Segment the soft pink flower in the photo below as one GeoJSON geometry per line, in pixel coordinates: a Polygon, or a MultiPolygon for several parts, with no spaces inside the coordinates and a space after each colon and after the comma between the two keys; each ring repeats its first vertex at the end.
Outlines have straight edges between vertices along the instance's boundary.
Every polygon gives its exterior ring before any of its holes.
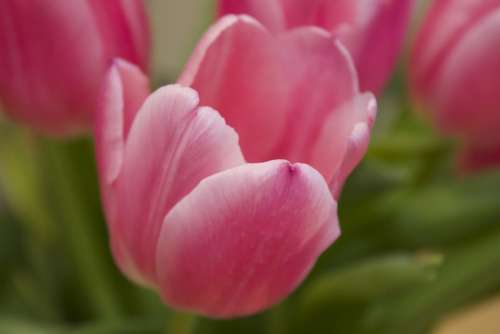
{"type": "Polygon", "coordinates": [[[392,72],[407,29],[414,0],[219,0],[219,15],[246,13],[256,18],[274,32],[280,32],[298,27],[311,25],[320,27],[329,31],[346,45],[352,56],[359,74],[361,89],[379,93],[392,72]]]}
{"type": "Polygon", "coordinates": [[[14,118],[44,132],[57,135],[73,134],[90,126],[96,106],[99,88],[111,59],[115,57],[121,57],[139,65],[143,70],[147,69],[149,49],[149,33],[143,0],[1,0],[0,8],[0,99],[8,113],[14,118]]]}
{"type": "Polygon", "coordinates": [[[230,16],[221,20],[207,32],[195,51],[178,85],[166,86],[149,95],[146,79],[136,67],[119,60],[111,70],[96,122],[96,144],[102,194],[110,232],[113,254],[122,271],[134,280],[159,290],[165,302],[175,307],[215,317],[226,317],[252,314],[269,307],[287,296],[305,277],[319,256],[339,235],[336,198],[343,182],[362,157],[367,146],[376,108],[372,95],[359,93],[356,76],[348,54],[323,31],[310,27],[274,36],[252,18],[230,16]]]}
{"type": "Polygon", "coordinates": [[[432,115],[440,129],[444,132],[462,137],[466,144],[462,156],[462,166],[466,169],[475,169],[494,164],[500,165],[500,134],[498,130],[500,123],[500,0],[443,0],[434,2],[427,14],[414,45],[410,67],[412,93],[422,106],[432,111],[432,115]]]}

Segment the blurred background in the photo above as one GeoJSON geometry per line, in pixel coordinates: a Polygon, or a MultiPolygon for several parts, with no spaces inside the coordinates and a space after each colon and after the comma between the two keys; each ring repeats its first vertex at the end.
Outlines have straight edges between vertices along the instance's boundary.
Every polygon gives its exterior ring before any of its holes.
{"type": "MultiPolygon", "coordinates": [[[[396,333],[421,333],[454,334],[478,332],[484,334],[500,333],[500,171],[491,170],[467,177],[461,176],[455,171],[453,151],[457,144],[438,135],[424,117],[415,111],[408,96],[405,75],[406,52],[401,57],[400,66],[380,100],[380,110],[369,151],[363,162],[349,179],[340,201],[340,212],[343,235],[323,256],[306,282],[286,301],[267,312],[253,317],[228,321],[209,320],[171,311],[161,303],[155,294],[129,283],[117,270],[110,256],[97,185],[92,143],[87,138],[64,142],[38,137],[0,117],[0,333],[12,334],[81,333],[396,333]]],[[[155,86],[174,82],[200,36],[214,18],[214,2],[205,0],[149,0],[154,39],[153,80],[155,86]]]]}

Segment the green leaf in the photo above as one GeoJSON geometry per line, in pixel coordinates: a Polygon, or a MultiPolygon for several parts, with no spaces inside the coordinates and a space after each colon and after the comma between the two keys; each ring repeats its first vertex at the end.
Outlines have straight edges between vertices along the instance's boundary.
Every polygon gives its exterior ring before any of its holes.
{"type": "Polygon", "coordinates": [[[359,263],[355,263],[336,271],[325,274],[314,280],[302,291],[302,305],[305,312],[311,312],[329,303],[341,303],[345,302],[354,303],[367,303],[376,298],[410,288],[431,281],[435,276],[435,272],[441,261],[441,256],[434,254],[411,255],[407,254],[397,254],[366,260],[359,263]]]}
{"type": "Polygon", "coordinates": [[[489,187],[483,185],[481,189],[476,189],[475,180],[430,186],[408,194],[402,202],[397,214],[387,233],[398,245],[414,247],[425,246],[437,246],[454,242],[462,242],[468,238],[476,236],[483,231],[496,225],[500,219],[500,190],[498,186],[500,179],[491,182],[489,187]]]}
{"type": "Polygon", "coordinates": [[[389,300],[374,307],[363,322],[367,332],[394,334],[401,333],[426,333],[431,326],[446,313],[465,305],[498,290],[500,286],[500,230],[489,231],[489,232],[449,254],[443,264],[435,281],[424,287],[416,288],[401,298],[393,300],[389,300]]]}
{"type": "Polygon", "coordinates": [[[0,320],[0,333],[11,334],[65,334],[65,331],[58,327],[45,324],[37,323],[22,319],[5,317],[1,317],[0,320]]]}

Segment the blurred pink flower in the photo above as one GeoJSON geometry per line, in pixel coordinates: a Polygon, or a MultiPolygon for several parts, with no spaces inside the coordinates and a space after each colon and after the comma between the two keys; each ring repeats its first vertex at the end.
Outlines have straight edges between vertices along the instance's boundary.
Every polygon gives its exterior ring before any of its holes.
{"type": "Polygon", "coordinates": [[[322,30],[309,27],[274,36],[252,18],[229,16],[222,19],[208,31],[196,49],[178,84],[164,87],[149,95],[147,80],[136,67],[119,60],[111,70],[96,123],[96,144],[103,200],[111,237],[113,254],[122,271],[134,280],[159,290],[165,302],[175,307],[214,317],[227,317],[254,314],[284,299],[305,277],[319,256],[339,235],[336,198],[343,182],[365,153],[376,109],[373,95],[359,93],[355,72],[347,53],[322,30]]]}
{"type": "Polygon", "coordinates": [[[415,42],[412,54],[410,68],[410,82],[413,96],[426,108],[430,108],[438,126],[443,132],[460,136],[465,142],[461,158],[462,168],[466,170],[478,169],[493,165],[500,166],[500,99],[500,0],[443,0],[434,2],[429,9],[415,42]]]}
{"type": "Polygon", "coordinates": [[[359,74],[361,89],[379,93],[390,76],[402,45],[409,22],[414,0],[219,0],[219,15],[246,13],[254,17],[273,31],[277,33],[298,27],[311,25],[320,27],[329,31],[346,45],[352,56],[359,74]]]}
{"type": "Polygon", "coordinates": [[[99,88],[111,58],[122,57],[141,66],[143,70],[147,70],[149,51],[149,32],[143,0],[2,0],[0,6],[0,98],[6,112],[16,119],[44,132],[56,135],[66,135],[81,131],[90,126],[96,106],[99,88]]]}

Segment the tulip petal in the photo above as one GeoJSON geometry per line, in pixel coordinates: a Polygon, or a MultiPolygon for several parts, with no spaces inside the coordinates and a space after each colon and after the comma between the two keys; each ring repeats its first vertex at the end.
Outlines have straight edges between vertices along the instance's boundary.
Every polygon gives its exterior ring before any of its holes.
{"type": "Polygon", "coordinates": [[[74,1],[58,0],[50,1],[2,0],[0,4],[0,48],[2,52],[0,58],[0,95],[6,111],[14,118],[25,122],[38,129],[49,131],[56,134],[64,134],[77,132],[91,119],[89,110],[94,111],[98,83],[105,71],[106,61],[101,57],[102,49],[98,30],[92,23],[92,14],[85,1],[74,1]],[[86,33],[81,33],[84,26],[86,33]]]}
{"type": "Polygon", "coordinates": [[[96,148],[100,174],[103,178],[102,182],[108,186],[114,183],[120,171],[123,158],[124,143],[136,113],[146,98],[149,94],[148,79],[141,71],[138,67],[125,61],[117,59],[108,72],[103,92],[96,115],[95,124],[96,148]]]}
{"type": "Polygon", "coordinates": [[[218,21],[206,34],[195,51],[178,83],[192,87],[199,92],[202,104],[210,106],[219,111],[230,125],[238,132],[241,146],[247,160],[252,161],[268,160],[266,156],[281,136],[284,130],[286,120],[284,107],[287,96],[287,91],[283,86],[280,60],[276,56],[279,49],[275,46],[272,36],[256,21],[249,17],[227,16],[218,21]]]}
{"type": "Polygon", "coordinates": [[[199,92],[203,104],[214,106],[239,133],[242,149],[248,161],[255,162],[278,158],[306,162],[302,153],[314,139],[322,123],[336,107],[352,99],[358,91],[358,86],[355,68],[346,50],[333,40],[328,33],[318,28],[305,27],[274,36],[253,19],[246,16],[227,16],[220,20],[201,41],[180,80],[181,83],[192,86],[199,92]]]}
{"type": "Polygon", "coordinates": [[[347,177],[361,160],[366,152],[369,142],[371,129],[375,120],[377,107],[375,97],[370,93],[365,93],[357,96],[351,101],[343,105],[333,112],[325,123],[317,140],[312,149],[311,164],[319,170],[326,179],[330,181],[332,192],[337,199],[342,186],[347,177]]]}
{"type": "MultiPolygon", "coordinates": [[[[293,75],[289,74],[284,79],[292,83],[286,105],[288,114],[287,125],[281,141],[277,143],[270,157],[277,158],[285,158],[291,161],[310,163],[315,168],[320,167],[310,160],[311,148],[317,140],[319,131],[325,122],[336,109],[352,99],[358,91],[358,84],[355,70],[347,51],[337,42],[333,42],[329,36],[318,29],[308,27],[306,28],[298,28],[282,36],[283,45],[287,52],[289,70],[293,75]]],[[[323,174],[326,180],[330,180],[327,174],[323,174]]]]}
{"type": "Polygon", "coordinates": [[[219,173],[205,179],[165,217],[157,250],[157,262],[158,282],[163,299],[170,305],[214,317],[226,317],[252,314],[280,301],[298,285],[312,268],[317,258],[340,234],[336,213],[336,205],[322,176],[308,165],[276,160],[258,164],[248,164],[219,173]]]}
{"type": "Polygon", "coordinates": [[[150,48],[150,35],[147,17],[144,5],[144,0],[86,0],[89,6],[93,9],[95,24],[99,30],[105,52],[109,55],[117,55],[139,65],[142,69],[147,70],[149,64],[148,51],[150,48]]]}
{"type": "MultiPolygon", "coordinates": [[[[116,189],[116,181],[121,171],[123,160],[126,139],[131,125],[137,112],[149,93],[148,79],[138,67],[125,61],[117,59],[109,70],[105,80],[103,93],[98,104],[98,109],[95,116],[95,135],[96,157],[99,171],[101,194],[103,205],[110,231],[112,232],[111,241],[114,255],[118,263],[128,263],[128,253],[120,246],[119,239],[113,233],[118,223],[118,207],[116,189]]],[[[134,277],[140,276],[134,273],[134,277]]]]}
{"type": "Polygon", "coordinates": [[[159,89],[147,99],[134,120],[127,139],[122,169],[117,182],[117,189],[119,208],[118,226],[114,232],[122,247],[126,249],[130,258],[125,265],[134,265],[125,269],[122,262],[121,269],[128,273],[140,272],[142,280],[151,283],[155,281],[154,256],[160,227],[164,217],[175,204],[195,187],[199,181],[216,172],[244,163],[238,144],[238,135],[224,121],[217,112],[207,107],[200,107],[197,93],[191,89],[177,85],[171,85],[159,89]]]}
{"type": "Polygon", "coordinates": [[[148,42],[147,25],[142,0],[111,0],[107,1],[93,0],[52,0],[48,2],[43,0],[1,0],[0,5],[0,48],[2,52],[0,59],[0,94],[7,111],[16,119],[26,122],[37,129],[56,135],[68,135],[80,132],[91,124],[96,107],[100,84],[112,57],[122,57],[139,64],[143,69],[147,67],[148,42]]]}
{"type": "Polygon", "coordinates": [[[279,0],[268,0],[264,1],[260,0],[218,0],[218,15],[221,17],[228,14],[247,14],[255,18],[270,30],[274,32],[279,32],[284,30],[286,26],[281,6],[279,0]]]}
{"type": "Polygon", "coordinates": [[[361,91],[370,91],[376,94],[380,93],[391,74],[402,46],[409,23],[415,0],[359,0],[358,5],[358,12],[356,21],[351,28],[336,32],[341,41],[345,44],[352,55],[358,71],[361,91]]]}
{"type": "Polygon", "coordinates": [[[461,151],[459,155],[459,167],[461,172],[466,173],[476,172],[482,170],[492,168],[500,168],[500,144],[495,145],[490,143],[491,144],[475,145],[468,145],[464,147],[461,151]]]}
{"type": "Polygon", "coordinates": [[[413,93],[419,97],[428,97],[434,90],[434,82],[439,75],[439,69],[446,61],[448,55],[453,53],[454,48],[460,41],[465,32],[473,27],[486,15],[499,8],[500,4],[500,0],[443,0],[433,2],[427,14],[414,44],[411,58],[410,75],[413,91],[413,93]]]}
{"type": "Polygon", "coordinates": [[[474,137],[474,141],[491,142],[489,141],[500,142],[500,136],[498,129],[500,122],[499,104],[500,86],[500,58],[499,54],[500,46],[500,4],[497,10],[492,11],[467,32],[449,55],[442,67],[433,92],[433,98],[436,108],[441,111],[438,115],[438,122],[443,130],[451,132],[458,132],[463,135],[474,137]]]}
{"type": "Polygon", "coordinates": [[[220,2],[219,11],[221,15],[228,14],[247,14],[253,16],[273,32],[281,33],[289,29],[306,26],[313,26],[320,27],[330,32],[339,39],[347,48],[354,59],[360,80],[361,91],[367,90],[376,93],[381,91],[391,72],[404,39],[404,35],[408,27],[414,0],[278,0],[270,1],[248,0],[224,0],[220,2]],[[276,17],[273,21],[271,15],[276,17]]]}
{"type": "Polygon", "coordinates": [[[339,25],[350,24],[355,22],[358,10],[357,0],[310,0],[306,1],[300,0],[280,0],[285,14],[287,25],[289,29],[296,27],[310,25],[321,27],[329,31],[335,30],[339,25]]]}

